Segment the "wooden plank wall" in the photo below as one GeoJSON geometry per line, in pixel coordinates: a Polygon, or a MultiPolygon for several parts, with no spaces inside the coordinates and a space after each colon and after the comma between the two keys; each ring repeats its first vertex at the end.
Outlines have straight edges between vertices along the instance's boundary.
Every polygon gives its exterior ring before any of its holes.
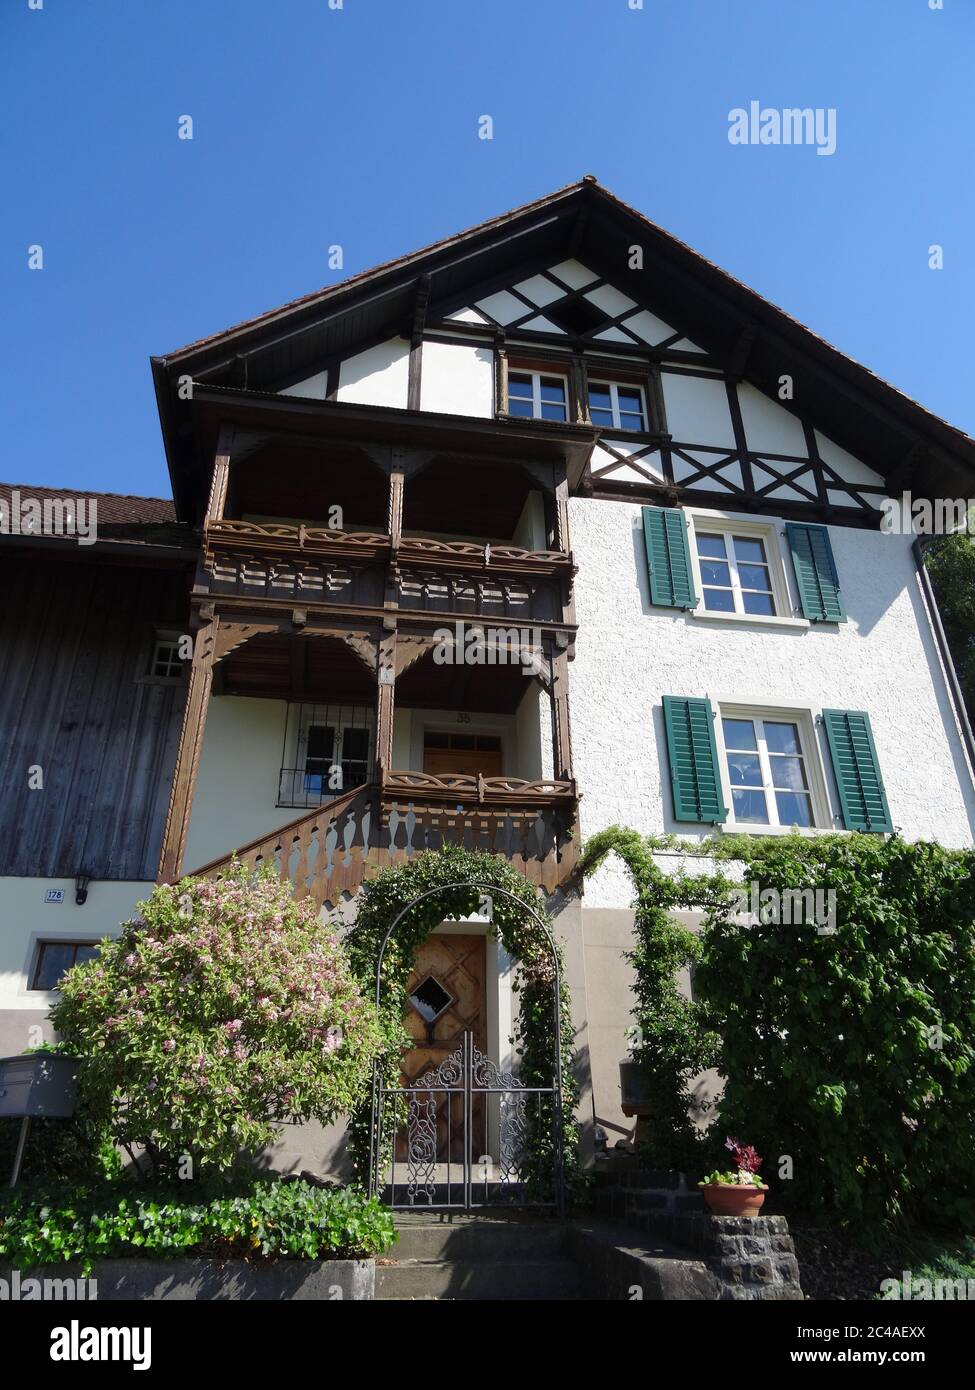
{"type": "Polygon", "coordinates": [[[186,575],[178,569],[4,556],[0,566],[0,875],[72,877],[82,868],[97,880],[150,880],[155,877],[186,687],[145,682],[157,625],[186,630],[186,575]],[[35,764],[43,768],[43,790],[28,789],[28,769],[35,764]]]}

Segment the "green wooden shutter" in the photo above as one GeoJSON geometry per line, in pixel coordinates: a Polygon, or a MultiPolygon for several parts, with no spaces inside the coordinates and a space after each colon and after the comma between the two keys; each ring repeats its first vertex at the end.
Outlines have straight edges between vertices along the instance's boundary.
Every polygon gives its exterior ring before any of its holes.
{"type": "Polygon", "coordinates": [[[824,526],[787,523],[785,529],[791,553],[803,616],[812,621],[842,622],[847,617],[839,583],[828,531],[824,526]]]}
{"type": "Polygon", "coordinates": [[[643,523],[648,566],[651,600],[654,605],[693,610],[697,603],[692,574],[685,513],[671,508],[642,507],[643,523]]]}
{"type": "Polygon", "coordinates": [[[663,704],[666,736],[672,788],[675,820],[702,823],[722,823],[727,814],[723,798],[714,731],[714,713],[709,699],[663,696],[663,704]]]}
{"type": "Polygon", "coordinates": [[[846,829],[876,832],[891,832],[893,828],[868,715],[864,712],[827,709],[822,712],[846,829]]]}

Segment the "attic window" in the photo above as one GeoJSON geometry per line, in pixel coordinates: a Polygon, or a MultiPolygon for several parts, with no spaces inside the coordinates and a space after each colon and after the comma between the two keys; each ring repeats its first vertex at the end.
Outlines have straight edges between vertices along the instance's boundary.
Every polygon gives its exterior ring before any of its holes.
{"type": "Polygon", "coordinates": [[[566,332],[574,336],[581,336],[593,333],[607,322],[607,314],[583,298],[574,298],[553,306],[548,306],[545,311],[547,317],[566,332]]]}

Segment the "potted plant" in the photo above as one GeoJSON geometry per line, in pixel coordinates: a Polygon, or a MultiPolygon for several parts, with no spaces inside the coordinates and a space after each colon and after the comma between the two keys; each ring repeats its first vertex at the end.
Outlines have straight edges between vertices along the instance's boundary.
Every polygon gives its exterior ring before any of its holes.
{"type": "Polygon", "coordinates": [[[724,1216],[756,1216],[763,1204],[768,1187],[763,1183],[757,1172],[763,1161],[752,1146],[742,1144],[730,1136],[724,1143],[733,1156],[735,1167],[731,1170],[711,1172],[698,1186],[712,1214],[724,1216]]]}

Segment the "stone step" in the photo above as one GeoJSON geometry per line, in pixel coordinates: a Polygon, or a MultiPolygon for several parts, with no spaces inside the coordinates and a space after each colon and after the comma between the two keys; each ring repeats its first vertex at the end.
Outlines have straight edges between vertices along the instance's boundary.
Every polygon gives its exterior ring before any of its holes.
{"type": "Polygon", "coordinates": [[[435,1260],[442,1261],[465,1260],[515,1260],[523,1258],[545,1259],[563,1257],[566,1253],[567,1236],[565,1224],[555,1221],[548,1222],[526,1221],[457,1216],[442,1221],[407,1219],[397,1221],[398,1239],[389,1256],[398,1260],[435,1260]]]}
{"type": "Polygon", "coordinates": [[[452,1259],[448,1260],[407,1259],[394,1263],[376,1265],[376,1300],[496,1300],[517,1301],[574,1300],[580,1297],[578,1266],[568,1259],[522,1259],[511,1260],[452,1259]]]}

